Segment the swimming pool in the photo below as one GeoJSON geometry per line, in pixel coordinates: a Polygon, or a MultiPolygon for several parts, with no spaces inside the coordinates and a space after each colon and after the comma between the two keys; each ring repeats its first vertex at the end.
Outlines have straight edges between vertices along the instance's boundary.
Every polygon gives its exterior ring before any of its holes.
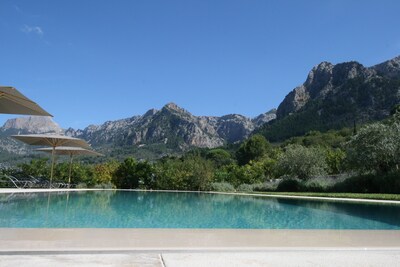
{"type": "Polygon", "coordinates": [[[202,193],[174,192],[114,191],[85,191],[81,192],[21,193],[0,195],[0,227],[5,228],[142,228],[190,228],[213,229],[366,229],[400,230],[400,205],[393,205],[373,203],[357,203],[294,199],[202,193]]]}

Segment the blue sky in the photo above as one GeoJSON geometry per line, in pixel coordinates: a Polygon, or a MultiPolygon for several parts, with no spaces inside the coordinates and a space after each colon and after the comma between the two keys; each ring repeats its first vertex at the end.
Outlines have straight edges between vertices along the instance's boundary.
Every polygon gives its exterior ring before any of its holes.
{"type": "MultiPolygon", "coordinates": [[[[356,60],[368,67],[400,55],[400,1],[334,0],[303,1],[295,0],[134,0],[66,0],[62,1],[46,0],[0,0],[0,84],[14,86],[54,115],[54,120],[64,127],[82,128],[88,125],[142,114],[150,108],[160,108],[168,102],[174,102],[196,115],[219,115],[237,113],[252,117],[278,106],[288,92],[304,82],[311,68],[322,61],[337,63],[356,60]]],[[[1,122],[17,115],[1,115],[1,122]]]]}

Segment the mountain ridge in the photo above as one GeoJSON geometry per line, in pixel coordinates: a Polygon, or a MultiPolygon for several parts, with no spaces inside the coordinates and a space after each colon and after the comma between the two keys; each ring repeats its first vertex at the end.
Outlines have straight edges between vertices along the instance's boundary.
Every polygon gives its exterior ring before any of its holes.
{"type": "Polygon", "coordinates": [[[250,118],[237,114],[230,114],[222,116],[194,116],[188,111],[171,102],[163,106],[160,110],[150,109],[142,115],[136,115],[128,118],[108,121],[98,125],[89,125],[83,129],[75,129],[71,128],[63,129],[49,117],[24,117],[7,120],[0,129],[1,141],[7,152],[20,151],[19,153],[29,152],[29,147],[21,145],[23,149],[15,147],[18,143],[6,136],[13,134],[48,133],[60,133],[70,136],[85,139],[95,148],[101,149],[107,147],[143,147],[149,145],[162,145],[173,151],[184,151],[194,147],[212,148],[226,144],[241,141],[250,135],[252,131],[267,121],[275,118],[275,108],[254,118],[250,118]]]}
{"type": "MultiPolygon", "coordinates": [[[[294,136],[302,135],[313,130],[322,131],[341,128],[383,119],[387,117],[394,106],[400,103],[400,55],[394,58],[370,67],[364,67],[361,63],[354,61],[335,64],[325,61],[314,66],[308,74],[303,84],[296,87],[288,93],[278,107],[253,118],[249,118],[239,114],[229,114],[222,116],[196,116],[172,102],[166,104],[160,109],[150,109],[142,115],[136,115],[128,118],[108,121],[98,125],[90,125],[82,129],[61,129],[64,134],[75,137],[82,138],[88,141],[96,148],[112,150],[123,148],[129,150],[146,147],[157,146],[156,153],[163,150],[174,151],[185,151],[193,147],[208,148],[216,147],[229,143],[240,142],[254,132],[262,134],[271,141],[281,141],[294,136]]],[[[14,141],[7,141],[7,134],[40,132],[49,131],[57,132],[61,128],[55,123],[36,123],[31,119],[15,119],[15,121],[7,121],[0,129],[0,139],[1,149],[8,152],[23,153],[28,151],[14,141]]]]}
{"type": "Polygon", "coordinates": [[[400,102],[400,56],[394,58],[367,68],[355,61],[333,64],[325,61],[313,67],[302,85],[298,86],[288,93],[277,109],[277,119],[269,122],[260,129],[260,133],[264,134],[270,141],[279,141],[294,136],[302,135],[312,130],[318,130],[323,131],[331,129],[338,129],[344,127],[352,127],[355,123],[360,124],[383,119],[389,115],[392,108],[400,102]]]}

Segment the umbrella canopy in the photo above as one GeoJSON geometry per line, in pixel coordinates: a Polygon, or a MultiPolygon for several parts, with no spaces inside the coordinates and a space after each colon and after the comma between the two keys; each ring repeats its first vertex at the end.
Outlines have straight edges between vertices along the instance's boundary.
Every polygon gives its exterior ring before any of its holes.
{"type": "MultiPolygon", "coordinates": [[[[79,147],[56,147],[55,150],[55,154],[60,155],[66,155],[70,156],[70,161],[69,174],[68,185],[72,184],[71,183],[72,164],[73,156],[78,155],[99,156],[103,156],[103,154],[101,154],[92,150],[86,149],[79,147]]],[[[39,148],[41,149],[36,149],[36,151],[51,153],[53,152],[53,148],[39,148]]]]}
{"type": "Polygon", "coordinates": [[[27,144],[32,145],[40,146],[59,147],[61,146],[76,147],[90,148],[90,145],[85,141],[84,140],[67,136],[60,135],[46,134],[30,134],[26,135],[12,135],[12,137],[27,144]]]}
{"type": "Polygon", "coordinates": [[[44,110],[37,104],[22,94],[15,88],[11,87],[0,86],[0,113],[9,114],[19,114],[30,115],[49,116],[53,116],[44,110]]]}
{"type": "Polygon", "coordinates": [[[52,179],[53,177],[54,165],[56,150],[55,152],[56,147],[64,146],[77,147],[90,148],[90,145],[84,140],[67,136],[58,135],[42,134],[31,134],[27,135],[13,135],[12,137],[27,144],[32,145],[43,146],[47,146],[52,147],[52,160],[50,180],[50,188],[51,186],[52,179]]]}

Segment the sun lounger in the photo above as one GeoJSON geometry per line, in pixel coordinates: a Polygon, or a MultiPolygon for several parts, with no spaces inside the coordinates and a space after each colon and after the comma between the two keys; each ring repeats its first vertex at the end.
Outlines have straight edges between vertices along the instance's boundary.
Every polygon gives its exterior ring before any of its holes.
{"type": "Polygon", "coordinates": [[[3,183],[7,184],[9,186],[19,188],[56,188],[54,189],[61,188],[68,188],[75,187],[73,184],[69,186],[67,185],[69,184],[61,181],[53,181],[50,187],[50,181],[47,179],[40,177],[29,176],[24,178],[18,178],[12,175],[8,175],[4,174],[4,175],[0,176],[0,182],[3,183]]]}
{"type": "Polygon", "coordinates": [[[33,182],[29,179],[25,179],[17,178],[11,175],[4,174],[2,177],[2,181],[7,181],[7,179],[9,183],[17,188],[31,188],[33,184],[33,182]]]}

